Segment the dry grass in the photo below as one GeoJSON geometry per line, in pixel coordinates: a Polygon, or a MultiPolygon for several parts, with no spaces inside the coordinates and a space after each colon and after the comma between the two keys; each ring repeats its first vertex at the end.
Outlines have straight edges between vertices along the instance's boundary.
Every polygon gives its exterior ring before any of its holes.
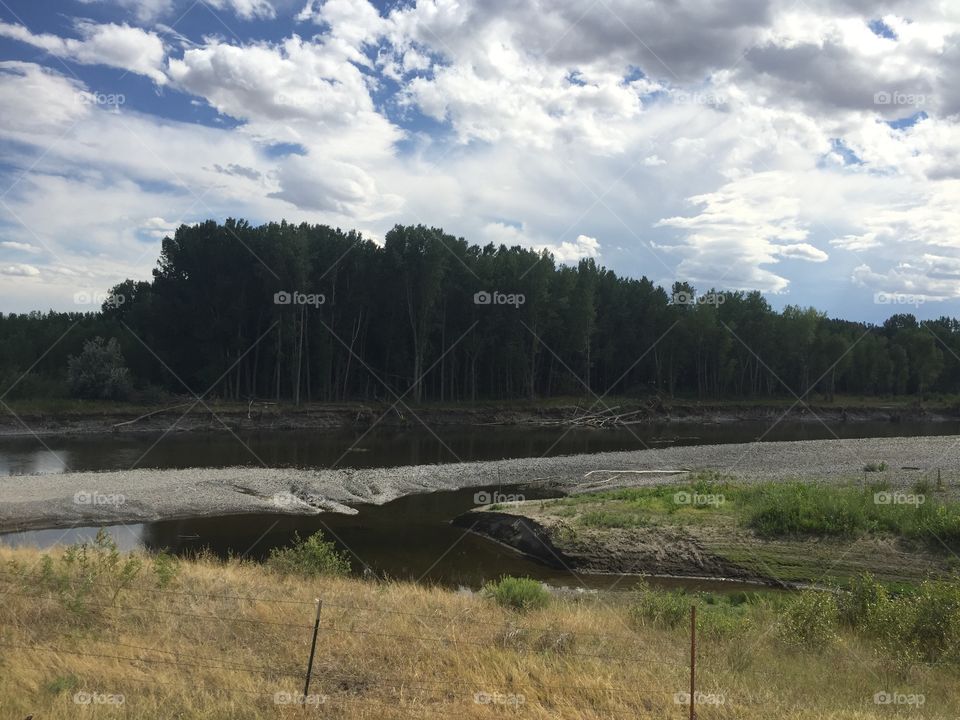
{"type": "MultiPolygon", "coordinates": [[[[216,719],[312,717],[372,719],[415,718],[682,718],[687,711],[673,697],[688,688],[688,629],[667,630],[636,625],[626,605],[627,596],[556,599],[546,608],[521,615],[480,596],[411,584],[332,578],[308,580],[277,574],[258,564],[200,559],[182,563],[176,579],[160,591],[148,565],[114,600],[110,589],[96,590],[83,608],[69,610],[60,598],[5,571],[0,576],[0,714],[4,718],[167,718],[216,719]],[[313,708],[276,704],[275,693],[301,693],[313,622],[315,596],[324,600],[311,693],[326,696],[324,704],[313,708]],[[124,695],[123,705],[77,705],[76,692],[124,695]],[[519,705],[476,703],[476,692],[506,700],[524,698],[519,705]],[[58,648],[59,652],[34,652],[26,647],[58,648]],[[237,597],[257,597],[294,602],[254,601],[237,597]]],[[[769,718],[840,719],[888,718],[899,712],[914,718],[951,718],[960,703],[960,690],[954,670],[916,668],[898,676],[889,664],[848,636],[824,652],[791,651],[777,638],[775,612],[730,634],[707,628],[701,631],[698,675],[700,692],[722,696],[725,703],[701,706],[700,720],[769,718]],[[925,695],[922,708],[875,705],[873,695],[884,690],[925,695]]],[[[37,551],[0,548],[0,565],[8,567],[11,560],[39,568],[41,555],[37,551]]]]}

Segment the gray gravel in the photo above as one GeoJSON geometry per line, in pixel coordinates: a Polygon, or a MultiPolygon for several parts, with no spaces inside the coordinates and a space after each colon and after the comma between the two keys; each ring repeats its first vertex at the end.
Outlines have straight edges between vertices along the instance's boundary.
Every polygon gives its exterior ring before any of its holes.
{"type": "Polygon", "coordinates": [[[357,513],[353,505],[369,503],[381,504],[410,493],[541,482],[569,491],[585,491],[682,479],[685,475],[641,474],[591,471],[712,469],[748,481],[798,478],[832,480],[863,477],[864,464],[885,461],[890,468],[880,476],[895,484],[908,483],[925,474],[933,478],[940,469],[945,484],[960,481],[960,436],[929,436],[915,437],[801,441],[678,447],[639,451],[466,463],[363,469],[311,470],[272,468],[253,468],[146,470],[0,477],[0,532],[88,524],[126,523],[189,517],[268,512],[298,514],[326,512],[357,513]]]}

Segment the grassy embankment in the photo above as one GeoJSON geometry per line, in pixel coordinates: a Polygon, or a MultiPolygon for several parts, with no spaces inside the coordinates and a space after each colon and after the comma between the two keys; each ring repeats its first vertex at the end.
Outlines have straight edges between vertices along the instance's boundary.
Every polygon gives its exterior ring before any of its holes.
{"type": "Polygon", "coordinates": [[[108,542],[81,550],[54,551],[46,558],[36,551],[0,549],[0,706],[4,717],[228,718],[307,717],[377,719],[432,717],[483,718],[682,718],[687,711],[674,697],[687,689],[688,614],[690,602],[698,604],[700,720],[727,718],[877,719],[908,711],[912,718],[948,717],[959,705],[960,589],[929,583],[910,596],[893,597],[875,582],[863,581],[855,593],[741,594],[724,597],[657,592],[643,587],[614,596],[548,597],[531,582],[505,582],[487,594],[466,594],[408,583],[378,583],[342,575],[345,563],[317,542],[264,566],[242,561],[184,560],[116,553],[108,542]],[[277,703],[302,692],[302,674],[309,648],[316,595],[324,601],[312,692],[318,704],[305,706],[277,703]],[[877,693],[888,693],[901,705],[877,704],[877,693]],[[57,648],[57,652],[35,652],[27,648],[57,648]]]}
{"type": "Polygon", "coordinates": [[[960,569],[960,504],[957,490],[924,479],[898,488],[878,479],[882,472],[864,472],[874,482],[853,481],[841,485],[794,482],[752,485],[732,483],[712,473],[699,473],[691,484],[633,488],[579,495],[553,500],[516,503],[486,509],[525,516],[545,526],[554,545],[583,570],[624,571],[683,574],[711,574],[711,570],[776,581],[844,585],[861,573],[870,572],[888,582],[914,582],[930,575],[949,575],[960,569]],[[616,559],[616,565],[604,566],[608,559],[616,559]]]}

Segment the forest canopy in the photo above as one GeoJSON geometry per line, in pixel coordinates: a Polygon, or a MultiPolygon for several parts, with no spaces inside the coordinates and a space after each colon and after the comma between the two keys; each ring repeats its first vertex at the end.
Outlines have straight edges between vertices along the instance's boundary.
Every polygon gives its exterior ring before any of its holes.
{"type": "Polygon", "coordinates": [[[668,291],[646,278],[623,278],[586,258],[573,267],[557,263],[549,253],[518,247],[472,245],[437,228],[396,225],[379,245],[357,233],[321,225],[273,223],[255,227],[242,220],[185,225],[165,240],[151,282],[128,280],[113,287],[99,312],[0,314],[0,388],[13,387],[9,398],[69,395],[68,366],[78,364],[84,348],[113,347],[114,373],[125,371],[136,395],[203,393],[226,399],[360,400],[463,401],[601,394],[709,399],[801,396],[808,392],[873,396],[957,392],[960,376],[960,325],[952,317],[920,322],[911,314],[894,314],[880,326],[830,318],[812,308],[789,306],[777,313],[759,292],[698,292],[687,283],[677,283],[668,291]]]}

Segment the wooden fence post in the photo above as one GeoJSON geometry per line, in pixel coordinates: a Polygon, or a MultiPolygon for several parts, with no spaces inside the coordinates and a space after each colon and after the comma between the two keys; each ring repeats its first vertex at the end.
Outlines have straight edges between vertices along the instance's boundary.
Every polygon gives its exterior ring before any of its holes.
{"type": "Polygon", "coordinates": [[[690,680],[689,703],[689,720],[696,720],[695,703],[695,695],[696,647],[696,605],[691,605],[691,639],[690,662],[690,680]]]}
{"type": "Polygon", "coordinates": [[[322,604],[321,600],[317,597],[316,602],[317,603],[315,622],[313,632],[311,648],[308,663],[303,694],[305,699],[309,692],[309,688],[311,680],[312,670],[315,655],[315,651],[319,627],[322,604]]]}

